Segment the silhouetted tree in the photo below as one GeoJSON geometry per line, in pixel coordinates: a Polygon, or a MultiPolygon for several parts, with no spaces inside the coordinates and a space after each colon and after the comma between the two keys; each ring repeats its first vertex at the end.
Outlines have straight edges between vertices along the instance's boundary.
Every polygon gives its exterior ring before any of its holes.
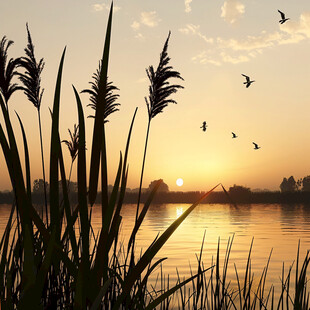
{"type": "Polygon", "coordinates": [[[8,101],[12,94],[16,91],[22,88],[16,84],[18,83],[12,83],[12,78],[16,75],[18,74],[16,70],[20,63],[20,58],[13,59],[12,57],[7,63],[7,53],[8,49],[14,42],[11,40],[7,41],[6,35],[1,39],[0,44],[0,89],[5,99],[7,108],[8,108],[8,101]]]}
{"type": "Polygon", "coordinates": [[[304,179],[300,178],[296,181],[296,188],[298,191],[302,190],[303,180],[304,179]]]}
{"type": "Polygon", "coordinates": [[[306,191],[310,192],[310,176],[307,176],[303,178],[302,180],[302,184],[303,188],[302,186],[302,191],[306,191]]]}
{"type": "Polygon", "coordinates": [[[287,179],[288,178],[283,178],[283,180],[281,184],[280,183],[280,188],[281,192],[293,192],[297,190],[297,185],[295,180],[293,176],[292,176],[287,179]]]}
{"type": "Polygon", "coordinates": [[[48,189],[48,182],[45,182],[45,188],[44,185],[44,180],[42,179],[35,179],[33,183],[33,193],[42,193],[43,195],[44,191],[44,188],[48,189]]]}
{"type": "Polygon", "coordinates": [[[157,114],[161,113],[166,106],[170,103],[178,103],[174,100],[170,99],[170,95],[177,92],[178,88],[184,88],[183,86],[176,84],[170,85],[169,80],[172,78],[180,79],[183,80],[179,72],[173,70],[172,66],[168,65],[170,58],[167,53],[168,45],[169,40],[171,32],[170,31],[166,40],[162,51],[160,57],[159,65],[155,71],[152,65],[147,68],[146,72],[150,82],[149,91],[149,96],[145,98],[149,116],[147,130],[144,153],[141,173],[137,206],[136,219],[138,218],[142,184],[147,147],[150,128],[151,121],[157,114]]]}
{"type": "MultiPolygon", "coordinates": [[[[162,182],[158,189],[159,192],[169,192],[169,188],[167,184],[164,182],[162,182]]],[[[160,180],[156,180],[152,181],[149,185],[148,190],[151,191],[157,183],[160,180]]]]}
{"type": "Polygon", "coordinates": [[[234,186],[229,188],[229,194],[233,200],[240,201],[249,201],[250,195],[251,197],[251,192],[250,188],[249,188],[242,186],[234,184],[234,186]]]}

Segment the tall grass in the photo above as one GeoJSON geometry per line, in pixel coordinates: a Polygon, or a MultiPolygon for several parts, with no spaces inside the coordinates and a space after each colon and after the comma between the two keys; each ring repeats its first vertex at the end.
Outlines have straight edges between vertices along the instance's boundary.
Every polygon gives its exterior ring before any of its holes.
{"type": "MultiPolygon", "coordinates": [[[[1,259],[0,264],[0,291],[1,309],[151,309],[155,308],[167,309],[172,306],[173,296],[179,296],[179,306],[183,309],[238,309],[254,309],[258,303],[261,310],[272,304],[272,310],[276,305],[272,287],[267,296],[268,302],[264,296],[264,288],[268,265],[263,273],[259,287],[254,289],[249,256],[244,283],[240,279],[236,271],[238,290],[232,290],[227,278],[227,271],[232,242],[229,242],[224,262],[223,272],[220,273],[219,249],[215,262],[206,268],[202,261],[202,248],[198,260],[198,269],[191,276],[172,285],[168,278],[161,274],[160,289],[150,287],[149,279],[165,259],[156,259],[156,255],[179,226],[201,201],[221,184],[217,185],[204,195],[190,207],[150,244],[143,254],[137,257],[133,246],[136,236],[160,185],[160,181],[155,185],[137,218],[128,244],[123,246],[119,238],[119,232],[122,221],[121,214],[128,175],[128,157],[130,142],[137,110],[134,111],[124,153],[120,152],[119,164],[111,195],[107,196],[107,174],[106,147],[104,126],[106,113],[116,110],[116,105],[109,111],[109,93],[107,80],[112,23],[113,2],[109,16],[101,64],[96,77],[96,106],[90,162],[89,181],[87,183],[86,158],[85,121],[83,108],[79,93],[73,85],[73,92],[78,112],[77,178],[78,190],[78,205],[72,205],[69,199],[69,192],[59,130],[59,117],[62,73],[64,68],[66,49],[62,53],[57,76],[52,113],[52,122],[49,172],[50,178],[50,221],[44,222],[43,216],[38,213],[32,203],[30,180],[29,154],[26,134],[21,117],[18,116],[23,137],[25,171],[23,171],[18,147],[8,111],[7,102],[2,90],[0,94],[0,105],[4,121],[0,126],[0,142],[15,196],[8,222],[0,242],[1,259]],[[94,232],[91,223],[91,211],[97,196],[100,166],[101,172],[102,211],[101,226],[99,232],[94,232]],[[59,182],[61,182],[62,196],[60,196],[59,182]]],[[[308,253],[301,268],[296,264],[295,294],[291,296],[289,289],[291,273],[282,277],[282,294],[278,303],[279,307],[294,305],[295,309],[307,309],[308,303],[307,279],[306,274],[310,259],[308,253]]],[[[171,100],[159,94],[159,107],[149,102],[149,120],[163,109],[171,100]]],[[[164,68],[168,61],[166,52],[169,35],[162,54],[164,68]]],[[[181,86],[172,85],[164,93],[169,95],[181,86]]],[[[150,80],[156,77],[149,68],[150,80]]],[[[176,72],[174,77],[181,77],[176,72]]]]}
{"type": "Polygon", "coordinates": [[[44,199],[45,205],[46,223],[48,223],[47,196],[45,169],[44,157],[43,144],[42,129],[41,120],[41,105],[44,89],[41,89],[41,74],[44,68],[45,63],[42,57],[37,63],[34,52],[34,47],[29,29],[28,24],[26,24],[28,43],[25,52],[26,56],[20,58],[19,65],[17,65],[26,71],[23,73],[18,73],[19,78],[23,85],[21,88],[24,92],[29,100],[34,106],[37,110],[40,138],[41,156],[43,179],[44,199]]]}
{"type": "MultiPolygon", "coordinates": [[[[153,261],[155,256],[174,231],[199,202],[195,204],[180,218],[176,221],[138,258],[132,252],[128,266],[128,251],[119,252],[119,230],[122,220],[121,213],[128,174],[127,160],[131,135],[137,110],[135,111],[129,131],[124,157],[120,152],[119,166],[110,198],[107,194],[107,173],[106,148],[104,127],[105,117],[116,110],[115,96],[111,95],[111,84],[107,83],[113,5],[112,3],[109,17],[101,65],[95,77],[95,93],[90,93],[96,104],[91,152],[89,185],[86,179],[85,125],[83,107],[77,90],[72,86],[78,110],[78,140],[77,161],[78,205],[72,206],[69,201],[67,180],[59,132],[59,117],[62,74],[65,60],[66,47],[62,54],[57,75],[52,113],[52,122],[49,172],[50,178],[50,221],[43,222],[43,215],[38,214],[32,203],[30,185],[30,170],[27,137],[21,117],[19,118],[23,137],[26,167],[23,172],[17,143],[12,125],[8,114],[7,101],[2,92],[0,98],[0,104],[5,123],[0,125],[0,140],[15,196],[15,202],[0,245],[1,254],[0,277],[0,295],[2,309],[55,309],[72,308],[76,309],[121,308],[132,309],[146,307],[147,285],[149,277],[162,260],[153,261]],[[99,176],[99,166],[101,166],[102,218],[102,227],[96,236],[91,225],[91,209],[96,199],[99,176]],[[60,197],[59,180],[62,187],[62,198],[60,197]]],[[[34,56],[34,49],[28,28],[28,44],[22,65],[27,71],[20,76],[24,85],[23,90],[39,111],[42,95],[40,88],[40,75],[44,64],[42,59],[37,63],[34,56]]],[[[144,212],[146,212],[160,184],[158,181],[145,205],[144,212]]],[[[174,292],[169,291],[151,301],[159,303],[174,292]]],[[[178,284],[174,291],[183,285],[178,284]]]]}

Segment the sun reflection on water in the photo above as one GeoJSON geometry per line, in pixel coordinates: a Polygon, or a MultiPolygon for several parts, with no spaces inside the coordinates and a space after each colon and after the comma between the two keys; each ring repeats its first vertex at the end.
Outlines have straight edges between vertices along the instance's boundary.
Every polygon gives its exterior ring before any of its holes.
{"type": "Polygon", "coordinates": [[[184,211],[183,212],[183,207],[177,207],[176,210],[176,218],[178,218],[182,215],[184,211]]]}

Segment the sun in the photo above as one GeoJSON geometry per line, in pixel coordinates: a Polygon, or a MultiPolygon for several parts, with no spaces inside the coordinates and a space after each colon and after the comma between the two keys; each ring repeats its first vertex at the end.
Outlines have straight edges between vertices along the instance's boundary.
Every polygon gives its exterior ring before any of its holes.
{"type": "Polygon", "coordinates": [[[182,178],[178,178],[176,181],[176,183],[178,186],[182,186],[183,184],[183,179],[182,178]]]}

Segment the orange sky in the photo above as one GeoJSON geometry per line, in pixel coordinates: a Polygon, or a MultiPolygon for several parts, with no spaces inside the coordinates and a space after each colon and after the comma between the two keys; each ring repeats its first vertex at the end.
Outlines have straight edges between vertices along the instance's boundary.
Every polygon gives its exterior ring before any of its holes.
{"type": "MultiPolygon", "coordinates": [[[[154,179],[163,178],[171,190],[208,190],[220,181],[227,187],[238,184],[254,188],[278,189],[283,177],[294,175],[296,179],[310,174],[310,110],[309,99],[310,1],[300,0],[297,5],[291,1],[247,1],[225,0],[208,2],[197,0],[148,2],[135,0],[130,1],[120,0],[115,2],[115,12],[113,21],[109,77],[120,90],[120,111],[113,114],[107,126],[108,157],[110,184],[114,179],[119,158],[119,152],[124,150],[128,129],[136,106],[138,110],[129,157],[129,173],[128,186],[134,188],[139,186],[139,181],[147,122],[147,111],[144,99],[148,94],[148,83],[145,70],[149,65],[157,66],[160,52],[170,29],[172,33],[168,50],[172,66],[184,77],[183,88],[173,98],[179,103],[168,107],[152,121],[145,173],[144,188],[154,179]],[[285,25],[279,25],[279,8],[291,18],[285,25]],[[256,81],[246,90],[242,73],[248,75],[256,81]],[[175,183],[177,178],[183,178],[185,184],[180,189],[175,183]],[[208,126],[206,133],[199,128],[204,120],[208,126]],[[256,152],[253,148],[253,140],[262,148],[256,152]],[[237,132],[238,139],[231,139],[231,131],[237,132]]],[[[43,130],[46,166],[49,162],[50,118],[48,108],[52,106],[53,95],[58,65],[63,48],[67,46],[62,87],[60,129],[61,139],[68,139],[67,127],[72,129],[77,120],[77,113],[72,84],[80,91],[88,87],[92,74],[97,68],[102,52],[109,2],[84,1],[80,3],[72,0],[65,1],[41,2],[30,0],[26,2],[1,1],[0,6],[0,36],[5,35],[16,43],[9,49],[9,57],[21,56],[26,43],[26,22],[28,22],[34,43],[37,59],[44,57],[46,64],[42,78],[42,85],[45,89],[42,105],[43,130]]],[[[32,179],[41,178],[41,164],[36,110],[21,91],[13,95],[9,103],[10,111],[16,110],[21,115],[28,136],[31,161],[32,179]]],[[[11,187],[1,152],[0,157],[0,191],[11,187]]],[[[87,154],[89,160],[93,119],[87,120],[87,154]]],[[[86,116],[91,114],[88,95],[81,94],[86,116]]],[[[13,121],[19,141],[21,137],[15,115],[13,121]]],[[[69,153],[64,149],[68,171],[70,167],[69,153]]],[[[73,181],[77,176],[73,170],[73,181]]]]}

